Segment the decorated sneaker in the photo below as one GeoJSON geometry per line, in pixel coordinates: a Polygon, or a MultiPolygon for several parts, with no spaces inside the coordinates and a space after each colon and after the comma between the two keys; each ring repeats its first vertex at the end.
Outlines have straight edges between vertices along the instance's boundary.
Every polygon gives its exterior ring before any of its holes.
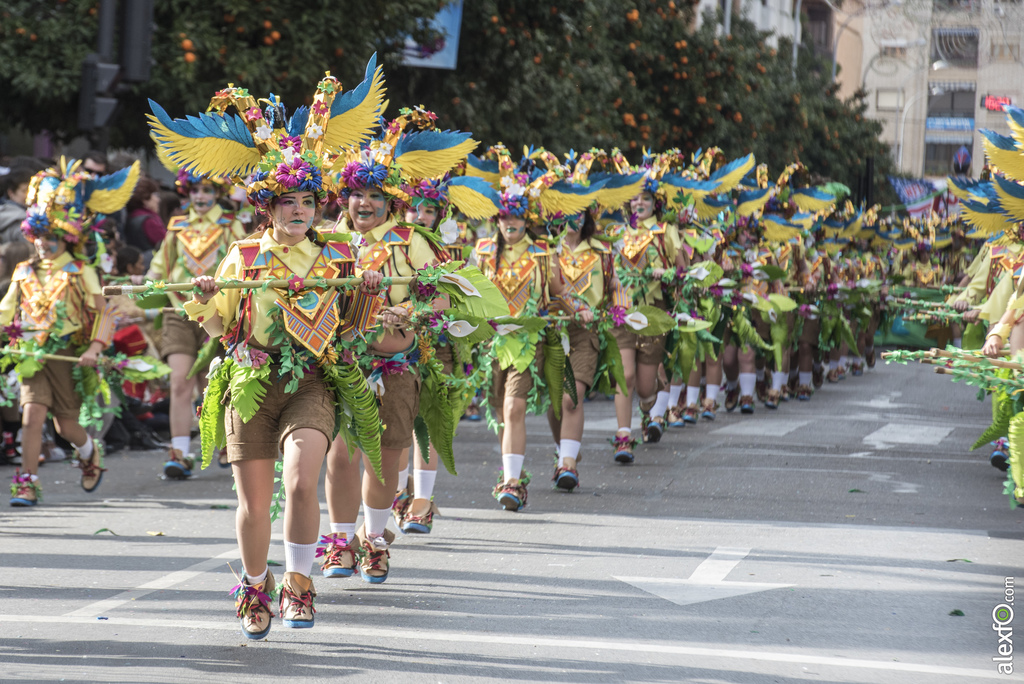
{"type": "Polygon", "coordinates": [[[81,482],[81,487],[87,492],[92,492],[98,487],[102,479],[102,474],[106,470],[103,466],[104,447],[102,442],[93,439],[93,452],[91,456],[88,460],[82,460],[76,449],[76,455],[78,467],[82,469],[81,482]]]}
{"type": "Polygon", "coordinates": [[[825,375],[823,366],[817,366],[812,369],[812,384],[814,389],[819,389],[823,386],[825,375]]]}
{"type": "Polygon", "coordinates": [[[740,408],[742,414],[753,414],[755,407],[754,397],[749,395],[740,396],[739,402],[740,408]]]}
{"type": "Polygon", "coordinates": [[[238,584],[232,589],[231,594],[235,598],[236,616],[240,618],[242,634],[247,638],[256,640],[265,638],[269,633],[274,613],[271,606],[271,596],[276,592],[276,584],[272,573],[268,570],[267,577],[263,582],[253,585],[249,584],[246,579],[240,579],[238,584]]]}
{"type": "Polygon", "coordinates": [[[612,445],[615,451],[613,457],[616,462],[623,464],[631,464],[635,461],[633,451],[637,445],[637,441],[627,434],[617,433],[615,437],[609,439],[609,443],[612,445]]]}
{"type": "Polygon", "coordinates": [[[356,539],[357,544],[356,557],[361,578],[367,583],[381,583],[385,582],[389,573],[389,546],[394,541],[395,535],[389,530],[385,530],[382,536],[366,537],[365,526],[357,532],[356,539]]]}
{"type": "Polygon", "coordinates": [[[738,386],[731,389],[727,389],[726,392],[724,406],[728,413],[735,410],[739,403],[740,393],[739,387],[738,386]]]}
{"type": "Polygon", "coordinates": [[[42,499],[41,489],[37,481],[33,481],[31,475],[27,473],[22,474],[17,470],[12,480],[10,505],[13,507],[29,507],[37,505],[42,499]]]}
{"type": "Polygon", "coordinates": [[[685,405],[683,416],[684,422],[691,424],[697,424],[700,413],[700,407],[696,404],[685,405]]]}
{"type": "Polygon", "coordinates": [[[770,390],[766,393],[766,397],[764,403],[765,408],[770,409],[777,409],[781,400],[781,392],[777,390],[770,390]]]}
{"type": "Polygon", "coordinates": [[[165,462],[163,471],[166,478],[178,480],[184,480],[192,477],[192,469],[194,466],[194,459],[183,455],[180,450],[170,448],[168,452],[169,456],[169,460],[165,462]]]}
{"type": "Polygon", "coordinates": [[[401,530],[408,509],[412,502],[412,498],[408,492],[408,488],[404,488],[397,493],[392,505],[392,513],[397,527],[401,530]]]}
{"type": "Polygon", "coordinates": [[[847,366],[841,364],[838,368],[838,380],[845,380],[847,376],[847,372],[848,370],[847,366]]]}
{"type": "Polygon", "coordinates": [[[565,491],[570,492],[579,485],[579,478],[577,470],[573,467],[559,466],[556,465],[553,478],[556,487],[565,491]]]}
{"type": "Polygon", "coordinates": [[[852,363],[851,366],[851,372],[852,376],[857,377],[862,376],[864,369],[863,364],[859,363],[852,363]]]}
{"type": "Polygon", "coordinates": [[[642,436],[644,443],[654,444],[659,442],[664,432],[664,419],[661,417],[655,417],[651,418],[648,414],[643,414],[642,419],[642,436]]]}
{"type": "Polygon", "coordinates": [[[440,514],[438,509],[432,498],[431,498],[429,507],[425,513],[417,515],[407,511],[400,528],[403,533],[410,534],[431,534],[433,517],[440,514]]]}
{"type": "Polygon", "coordinates": [[[668,427],[679,428],[684,427],[685,423],[682,416],[682,411],[676,406],[669,409],[666,423],[668,427]]]}
{"type": "Polygon", "coordinates": [[[314,599],[316,595],[311,578],[296,572],[286,572],[282,583],[279,602],[279,608],[281,617],[285,626],[291,628],[310,628],[314,627],[315,613],[314,599]]]}
{"type": "Polygon", "coordinates": [[[224,468],[230,468],[231,465],[228,459],[227,448],[222,448],[218,455],[218,463],[219,467],[224,468]]]}
{"type": "Polygon", "coordinates": [[[784,385],[780,393],[780,398],[782,402],[788,402],[791,398],[791,394],[788,386],[784,385]]]}
{"type": "Polygon", "coordinates": [[[343,577],[351,577],[354,573],[355,563],[355,554],[345,535],[333,533],[321,536],[319,542],[325,546],[317,547],[316,557],[322,557],[321,568],[323,576],[328,578],[343,577]]]}
{"type": "Polygon", "coordinates": [[[796,396],[798,401],[809,401],[813,392],[810,386],[804,385],[799,385],[797,389],[796,396]]]}
{"type": "Polygon", "coordinates": [[[990,443],[994,447],[990,457],[990,462],[992,466],[1003,472],[1007,472],[1009,468],[1008,458],[1009,460],[1008,439],[1004,437],[990,443]]]}
{"type": "Polygon", "coordinates": [[[495,499],[502,505],[505,510],[515,512],[523,509],[527,503],[527,486],[530,480],[530,473],[524,473],[517,483],[505,483],[503,477],[503,473],[499,473],[499,480],[492,493],[495,499]]]}
{"type": "Polygon", "coordinates": [[[826,378],[829,383],[837,383],[846,376],[841,375],[839,368],[837,368],[829,371],[826,378]]]}
{"type": "Polygon", "coordinates": [[[703,399],[702,406],[701,417],[710,421],[714,421],[718,407],[718,405],[716,401],[709,399],[703,399]]]}

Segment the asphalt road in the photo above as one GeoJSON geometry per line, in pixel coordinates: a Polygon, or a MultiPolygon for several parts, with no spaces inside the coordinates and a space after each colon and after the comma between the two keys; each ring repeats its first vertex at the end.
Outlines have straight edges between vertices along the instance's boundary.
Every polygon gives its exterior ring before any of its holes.
{"type": "MultiPolygon", "coordinates": [[[[614,464],[606,441],[615,427],[611,401],[589,402],[579,491],[567,494],[550,489],[551,441],[543,418],[531,418],[527,466],[535,475],[526,511],[504,513],[488,494],[501,463],[495,441],[483,425],[462,423],[456,442],[460,476],[439,475],[435,496],[442,512],[430,536],[402,537],[392,548],[392,574],[384,585],[314,577],[319,596],[316,628],[290,631],[277,622],[267,641],[249,642],[240,635],[228,592],[235,582],[226,564],[237,565],[230,475],[216,467],[185,483],[159,479],[162,454],[133,452],[110,457],[103,485],[91,496],[77,488],[77,472],[60,463],[43,467],[45,503],[35,509],[0,509],[0,681],[134,682],[247,682],[269,680],[385,682],[890,682],[897,683],[1014,680],[997,672],[999,638],[992,628],[992,610],[1003,601],[1007,578],[1021,578],[1024,510],[1011,510],[986,450],[966,451],[988,422],[989,406],[975,401],[974,392],[918,367],[881,366],[866,375],[822,388],[810,403],[789,402],[773,413],[759,407],[755,416],[721,413],[717,421],[670,432],[659,445],[640,447],[633,467],[614,464]]],[[[284,561],[278,522],[270,559],[284,561]]],[[[1015,658],[1024,673],[1024,649],[1015,658]]]]}

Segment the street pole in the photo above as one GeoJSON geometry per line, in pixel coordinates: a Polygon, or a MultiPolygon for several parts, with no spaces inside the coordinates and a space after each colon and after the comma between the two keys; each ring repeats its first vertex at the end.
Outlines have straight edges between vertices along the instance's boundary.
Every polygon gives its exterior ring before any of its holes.
{"type": "Polygon", "coordinates": [[[797,67],[798,49],[801,39],[801,25],[800,16],[802,5],[802,0],[797,0],[794,12],[794,29],[792,55],[792,79],[796,82],[797,72],[797,67]]]}
{"type": "Polygon", "coordinates": [[[929,93],[927,88],[922,92],[917,94],[908,101],[905,105],[902,113],[900,127],[898,132],[897,145],[898,150],[897,169],[899,172],[903,172],[903,156],[905,144],[905,133],[906,119],[913,104],[929,93]]]}
{"type": "Polygon", "coordinates": [[[725,5],[724,32],[726,39],[730,36],[731,32],[732,16],[732,0],[725,0],[725,5]]]}

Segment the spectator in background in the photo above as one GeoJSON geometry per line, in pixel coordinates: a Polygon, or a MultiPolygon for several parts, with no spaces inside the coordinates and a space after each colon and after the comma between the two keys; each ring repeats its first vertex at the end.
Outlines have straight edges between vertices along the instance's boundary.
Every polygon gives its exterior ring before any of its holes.
{"type": "Polygon", "coordinates": [[[0,298],[5,295],[9,287],[15,268],[18,264],[31,258],[32,254],[32,249],[27,240],[20,240],[22,241],[0,244],[0,298]]]}
{"type": "Polygon", "coordinates": [[[130,246],[125,246],[117,253],[116,260],[116,276],[145,275],[147,266],[146,266],[142,252],[137,248],[130,246]]]}
{"type": "Polygon", "coordinates": [[[18,167],[13,169],[3,179],[3,196],[5,200],[0,206],[0,244],[15,242],[26,242],[20,227],[26,216],[26,208],[25,203],[30,181],[35,172],[28,167],[18,167]]]}
{"type": "Polygon", "coordinates": [[[161,195],[159,185],[151,178],[143,177],[139,181],[132,196],[127,205],[128,217],[125,227],[125,242],[128,246],[133,247],[140,251],[147,268],[152,258],[153,251],[162,241],[166,233],[166,222],[162,221],[159,213],[161,202],[161,195]]]}
{"type": "Polygon", "coordinates": [[[186,215],[187,211],[183,206],[183,201],[181,196],[177,193],[172,191],[162,190],[160,194],[161,199],[159,211],[161,220],[164,226],[167,226],[172,216],[186,215]]]}
{"type": "Polygon", "coordinates": [[[105,153],[97,150],[90,150],[82,157],[82,165],[83,169],[98,175],[107,175],[109,166],[107,157],[105,153]]]}

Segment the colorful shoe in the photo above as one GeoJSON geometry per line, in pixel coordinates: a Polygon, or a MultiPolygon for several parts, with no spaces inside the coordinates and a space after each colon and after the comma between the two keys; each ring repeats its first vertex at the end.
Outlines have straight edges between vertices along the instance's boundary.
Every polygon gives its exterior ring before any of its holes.
{"type": "Polygon", "coordinates": [[[668,427],[680,428],[685,426],[685,421],[683,420],[682,411],[676,406],[669,409],[666,423],[668,427]]]}
{"type": "Polygon", "coordinates": [[[315,619],[315,611],[314,601],[316,594],[311,578],[296,572],[285,572],[281,588],[279,602],[279,609],[281,617],[285,626],[291,628],[313,628],[315,619]]]}
{"type": "Polygon", "coordinates": [[[408,492],[408,486],[398,492],[392,504],[392,514],[394,518],[397,529],[402,529],[403,522],[407,511],[412,502],[412,498],[408,492]]]}
{"type": "Polygon", "coordinates": [[[367,538],[364,525],[357,533],[356,538],[357,544],[356,559],[359,566],[359,572],[362,579],[369,583],[382,583],[386,580],[389,573],[389,546],[394,540],[394,534],[389,530],[385,530],[382,536],[367,538]]]}
{"type": "Polygon", "coordinates": [[[686,423],[693,424],[697,424],[700,411],[698,404],[690,404],[685,407],[684,410],[683,418],[686,423]]]}
{"type": "Polygon", "coordinates": [[[502,506],[505,510],[514,512],[522,510],[527,505],[527,486],[530,479],[529,474],[524,474],[517,483],[504,483],[502,476],[504,474],[499,474],[499,481],[492,493],[494,497],[502,506]]]}
{"type": "Polygon", "coordinates": [[[826,378],[829,383],[837,383],[843,378],[838,367],[829,371],[826,378]]]}
{"type": "Polygon", "coordinates": [[[264,638],[269,634],[272,618],[274,614],[271,608],[271,595],[275,594],[276,584],[272,574],[269,570],[266,579],[262,582],[251,586],[243,579],[232,589],[231,594],[235,599],[236,615],[241,621],[241,631],[246,638],[255,640],[264,638]]]}
{"type": "Polygon", "coordinates": [[[825,375],[823,366],[815,366],[812,370],[812,384],[814,389],[819,389],[823,386],[825,375]]]}
{"type": "Polygon", "coordinates": [[[651,418],[645,413],[642,419],[642,433],[644,443],[654,444],[659,442],[664,432],[664,419],[660,417],[651,418]]]}
{"type": "Polygon", "coordinates": [[[702,408],[701,417],[710,421],[714,421],[718,405],[716,401],[708,399],[704,399],[702,403],[702,408]]]}
{"type": "Polygon", "coordinates": [[[781,392],[777,390],[770,390],[766,393],[766,397],[764,403],[765,408],[770,409],[777,409],[781,400],[781,392]]]}
{"type": "Polygon", "coordinates": [[[12,480],[10,505],[13,507],[32,507],[42,500],[42,496],[41,489],[37,481],[33,481],[31,475],[27,473],[21,475],[20,470],[17,470],[12,480]]]}
{"type": "Polygon", "coordinates": [[[350,577],[354,574],[355,562],[355,554],[345,535],[333,533],[321,536],[320,543],[325,545],[316,549],[316,557],[322,557],[321,568],[323,576],[328,578],[343,577],[350,577]]]}
{"type": "Polygon", "coordinates": [[[189,479],[192,475],[192,469],[194,466],[194,459],[183,455],[179,450],[172,448],[168,451],[169,455],[169,459],[164,465],[164,476],[169,479],[182,480],[189,479]]]}
{"type": "Polygon", "coordinates": [[[811,388],[806,385],[799,385],[797,389],[796,395],[797,401],[809,401],[813,392],[811,388]]]}
{"type": "Polygon", "coordinates": [[[767,394],[767,385],[766,381],[762,379],[763,380],[757,380],[755,384],[755,395],[759,401],[764,401],[767,394]]]}
{"type": "Polygon", "coordinates": [[[864,369],[863,364],[859,363],[852,363],[851,366],[851,373],[854,377],[858,377],[863,375],[864,369]]]}
{"type": "Polygon", "coordinates": [[[995,448],[990,457],[990,462],[992,466],[1003,472],[1007,472],[1009,468],[1008,457],[1009,459],[1008,446],[1008,442],[1007,438],[1000,438],[990,444],[995,448]]]}
{"type": "Polygon", "coordinates": [[[613,458],[617,462],[623,464],[631,464],[635,461],[633,451],[637,445],[637,441],[631,438],[631,435],[625,435],[618,432],[615,437],[608,440],[615,450],[613,458]]]}
{"type": "Polygon", "coordinates": [[[579,477],[576,469],[563,466],[556,466],[552,480],[554,481],[557,488],[570,492],[579,485],[579,477]]]}
{"type": "Polygon", "coordinates": [[[724,406],[728,413],[735,410],[739,403],[740,393],[739,386],[726,390],[724,406]]]}
{"type": "Polygon", "coordinates": [[[838,380],[845,380],[847,376],[847,372],[848,370],[846,366],[840,365],[838,369],[838,380]]]}
{"type": "Polygon", "coordinates": [[[788,386],[783,386],[782,390],[780,390],[780,398],[782,402],[788,402],[791,398],[791,394],[788,386]]]}
{"type": "Polygon", "coordinates": [[[755,407],[754,396],[746,395],[740,397],[739,401],[740,409],[742,414],[753,414],[755,407]]]}
{"type": "Polygon", "coordinates": [[[104,447],[101,441],[93,439],[93,452],[90,458],[86,461],[82,460],[76,448],[76,455],[78,467],[82,469],[81,482],[81,487],[87,492],[92,492],[98,487],[102,479],[103,473],[106,469],[103,466],[104,447]]]}
{"type": "Polygon", "coordinates": [[[231,465],[228,459],[227,448],[222,448],[218,455],[218,463],[219,467],[224,468],[230,468],[231,465]]]}
{"type": "Polygon", "coordinates": [[[429,534],[432,530],[432,521],[435,514],[440,515],[438,508],[432,498],[427,512],[421,515],[417,515],[407,512],[400,529],[403,533],[410,534],[429,534]]]}
{"type": "Polygon", "coordinates": [[[2,432],[2,449],[0,449],[0,466],[7,465],[14,465],[16,460],[20,460],[15,440],[16,433],[8,431],[2,432]]]}

